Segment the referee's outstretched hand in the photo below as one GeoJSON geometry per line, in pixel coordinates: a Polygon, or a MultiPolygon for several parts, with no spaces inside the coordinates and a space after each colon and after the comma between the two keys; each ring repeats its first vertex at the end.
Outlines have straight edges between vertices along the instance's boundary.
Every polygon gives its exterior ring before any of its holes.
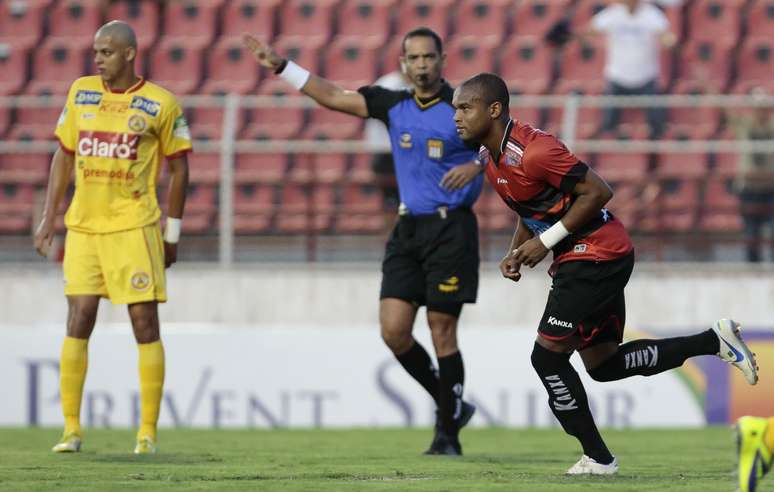
{"type": "Polygon", "coordinates": [[[446,172],[440,182],[440,186],[451,191],[463,188],[477,176],[482,172],[482,166],[474,162],[458,165],[446,172]]]}
{"type": "Polygon", "coordinates": [[[253,55],[260,65],[272,70],[276,70],[283,63],[284,59],[280,56],[268,45],[250,34],[244,33],[242,36],[243,44],[248,51],[253,55]]]}

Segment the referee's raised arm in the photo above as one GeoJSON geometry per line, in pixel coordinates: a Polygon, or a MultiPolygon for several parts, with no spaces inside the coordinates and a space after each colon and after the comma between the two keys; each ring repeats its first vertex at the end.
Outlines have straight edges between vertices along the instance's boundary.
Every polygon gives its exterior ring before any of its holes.
{"type": "Polygon", "coordinates": [[[259,64],[271,70],[301,92],[307,95],[323,106],[331,109],[366,118],[369,116],[365,97],[358,92],[344,89],[326,80],[311,73],[289,60],[280,56],[269,46],[249,34],[243,34],[243,45],[255,58],[259,64]]]}

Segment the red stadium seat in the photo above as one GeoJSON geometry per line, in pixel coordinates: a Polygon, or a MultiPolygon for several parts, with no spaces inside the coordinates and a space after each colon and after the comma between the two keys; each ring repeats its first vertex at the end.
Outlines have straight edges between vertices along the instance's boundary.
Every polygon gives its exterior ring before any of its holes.
{"type": "Polygon", "coordinates": [[[646,178],[648,166],[648,155],[644,153],[621,153],[605,152],[597,155],[595,159],[593,168],[602,178],[611,183],[638,183],[646,178]]]}
{"type": "Polygon", "coordinates": [[[398,7],[396,35],[402,37],[408,32],[419,27],[427,27],[433,30],[444,40],[449,32],[449,15],[455,0],[404,0],[398,7]]]}
{"type": "Polygon", "coordinates": [[[132,1],[112,2],[108,11],[107,20],[121,20],[126,22],[131,25],[137,35],[138,48],[143,51],[151,47],[155,42],[159,34],[159,3],[153,0],[136,0],[132,1]]]}
{"type": "Polygon", "coordinates": [[[342,6],[337,9],[337,16],[339,23],[338,34],[347,36],[352,35],[363,37],[371,37],[382,43],[389,37],[391,24],[391,12],[395,6],[397,0],[345,0],[342,6]]]}
{"type": "Polygon", "coordinates": [[[659,161],[655,176],[659,179],[684,179],[697,181],[705,177],[708,172],[708,158],[706,154],[702,153],[666,153],[659,155],[659,161]]]}
{"type": "Polygon", "coordinates": [[[275,207],[274,188],[270,186],[239,186],[235,188],[234,201],[234,207],[235,211],[234,222],[234,228],[236,233],[243,234],[251,234],[267,232],[270,230],[275,207]]]}
{"type": "MultiPolygon", "coordinates": [[[[186,192],[186,201],[185,205],[186,219],[187,221],[189,213],[194,214],[213,214],[217,207],[217,202],[218,190],[216,185],[210,185],[199,184],[189,186],[186,192]]],[[[166,194],[162,192],[162,196],[166,194]]]]}
{"type": "Polygon", "coordinates": [[[150,67],[151,79],[166,89],[177,95],[189,94],[195,91],[199,85],[202,76],[203,54],[203,49],[189,43],[181,38],[175,39],[163,39],[152,53],[150,59],[150,67]]]}
{"type": "Polygon", "coordinates": [[[400,70],[400,58],[403,53],[403,34],[393,36],[389,41],[381,50],[381,62],[379,65],[378,74],[377,78],[392,72],[400,70]]]}
{"type": "Polygon", "coordinates": [[[535,36],[513,37],[500,51],[499,75],[506,81],[511,92],[526,94],[541,94],[547,92],[552,76],[552,54],[541,38],[535,36]]]}
{"type": "Polygon", "coordinates": [[[729,178],[713,177],[707,180],[704,195],[704,211],[699,222],[699,227],[702,231],[711,232],[738,232],[742,230],[739,199],[732,186],[733,180],[729,178]]]}
{"type": "Polygon", "coordinates": [[[285,177],[287,170],[287,156],[284,154],[253,154],[245,153],[237,155],[235,171],[235,179],[238,184],[253,184],[257,183],[274,184],[280,183],[285,177]]]}
{"type": "Polygon", "coordinates": [[[14,2],[8,1],[0,2],[0,43],[8,43],[20,48],[30,48],[38,42],[43,33],[45,12],[52,0],[29,0],[25,2],[14,2]]]}
{"type": "Polygon", "coordinates": [[[739,37],[742,20],[742,9],[746,0],[696,0],[690,3],[688,14],[688,36],[692,39],[714,37],[730,37],[735,39],[739,37]]]}
{"type": "Polygon", "coordinates": [[[326,42],[330,37],[333,29],[334,8],[339,0],[288,0],[282,3],[280,14],[280,33],[284,36],[292,35],[305,37],[306,39],[319,38],[326,42]]]}
{"type": "Polygon", "coordinates": [[[202,152],[192,152],[188,157],[190,180],[191,184],[214,184],[219,182],[220,178],[220,154],[210,152],[206,153],[202,152]]]}
{"type": "Polygon", "coordinates": [[[352,36],[346,37],[337,37],[328,49],[323,59],[324,75],[329,80],[335,81],[343,86],[353,89],[373,81],[375,76],[378,57],[378,51],[381,45],[380,40],[373,38],[363,38],[352,36]]]}
{"type": "Polygon", "coordinates": [[[278,232],[294,234],[308,232],[311,228],[313,212],[311,203],[309,187],[304,185],[286,184],[282,189],[280,193],[280,204],[277,212],[276,225],[278,232]]]}
{"type": "Polygon", "coordinates": [[[304,68],[315,74],[320,73],[320,65],[321,51],[326,42],[322,38],[315,36],[309,37],[293,35],[291,36],[280,36],[274,44],[275,49],[284,56],[300,65],[304,68]]]}
{"type": "Polygon", "coordinates": [[[481,195],[474,206],[481,229],[488,232],[497,233],[512,233],[515,227],[517,218],[516,213],[511,210],[491,187],[485,186],[481,195]]]}
{"type": "Polygon", "coordinates": [[[495,36],[499,41],[503,39],[506,33],[512,4],[511,0],[462,0],[457,8],[454,25],[454,35],[480,36],[483,32],[488,36],[495,36]]]}
{"type": "Polygon", "coordinates": [[[754,37],[763,37],[767,36],[771,37],[774,32],[774,0],[756,0],[751,3],[750,9],[746,17],[747,27],[747,36],[754,37]]]}
{"type": "Polygon", "coordinates": [[[348,180],[354,183],[367,184],[372,184],[376,183],[377,179],[372,166],[372,154],[355,154],[353,160],[351,168],[347,174],[348,180]]]}
{"type": "Polygon", "coordinates": [[[91,51],[91,43],[85,43],[81,40],[75,42],[65,38],[47,38],[43,45],[34,52],[32,71],[32,79],[25,89],[26,93],[31,95],[50,94],[66,94],[73,81],[83,75],[86,65],[86,54],[91,51]]]}
{"type": "MultiPolygon", "coordinates": [[[[224,109],[221,107],[200,107],[191,109],[191,118],[188,120],[191,127],[191,133],[194,139],[211,140],[221,140],[224,121],[224,109]]],[[[241,109],[237,111],[236,134],[238,135],[247,120],[246,110],[241,109]]]]}
{"type": "Polygon", "coordinates": [[[0,184],[0,234],[30,234],[32,213],[35,206],[35,190],[33,186],[29,185],[22,185],[0,184]]]}
{"type": "Polygon", "coordinates": [[[543,36],[549,30],[551,26],[566,14],[571,0],[521,0],[517,5],[514,17],[514,28],[515,34],[520,36],[527,35],[543,36]]]}
{"type": "Polygon", "coordinates": [[[313,182],[330,184],[337,183],[344,181],[349,161],[347,154],[338,154],[320,153],[318,154],[300,154],[296,156],[294,168],[291,174],[291,179],[303,182],[313,181],[313,182]]]}
{"type": "MultiPolygon", "coordinates": [[[[695,139],[706,139],[713,135],[717,132],[720,120],[720,110],[714,107],[699,106],[695,107],[669,107],[666,134],[667,138],[682,140],[695,139]]],[[[710,94],[716,92],[711,90],[704,90],[690,81],[680,81],[672,93],[677,94],[695,95],[704,94],[710,94]]]]}
{"type": "Polygon", "coordinates": [[[722,153],[712,155],[711,158],[713,163],[712,172],[713,177],[724,178],[730,178],[736,176],[738,169],[740,156],[736,153],[722,153]]]}
{"type": "Polygon", "coordinates": [[[200,91],[209,94],[216,93],[223,94],[231,92],[244,94],[253,93],[258,81],[258,72],[254,58],[243,49],[241,39],[234,37],[229,38],[223,38],[211,49],[208,57],[207,70],[208,75],[200,91]]]}
{"type": "Polygon", "coordinates": [[[274,39],[276,16],[281,0],[232,0],[226,4],[223,10],[222,36],[229,37],[237,37],[246,32],[257,36],[267,41],[274,39]]]}
{"type": "Polygon", "coordinates": [[[0,81],[0,96],[15,94],[19,93],[23,88],[27,82],[27,77],[29,58],[29,49],[20,45],[4,45],[0,44],[0,70],[4,74],[0,81]]]}
{"type": "Polygon", "coordinates": [[[606,40],[600,37],[594,37],[585,42],[571,42],[562,53],[560,80],[553,92],[563,94],[574,92],[579,92],[585,94],[599,94],[604,91],[605,83],[603,75],[605,62],[605,48],[606,40]]]}
{"type": "Polygon", "coordinates": [[[715,91],[721,91],[726,87],[731,73],[731,64],[734,58],[732,54],[736,40],[729,37],[718,37],[688,41],[684,44],[678,58],[679,77],[678,85],[687,83],[700,84],[715,91]]]}
{"type": "Polygon", "coordinates": [[[384,226],[384,219],[382,213],[383,198],[381,192],[375,187],[356,184],[345,185],[342,191],[342,202],[336,219],[335,230],[341,233],[374,233],[382,230],[384,226]]]}
{"type": "Polygon", "coordinates": [[[742,45],[738,58],[738,65],[737,82],[734,87],[733,91],[737,93],[747,93],[751,88],[759,86],[772,88],[771,75],[774,71],[774,62],[772,59],[774,56],[774,41],[771,36],[766,37],[750,38],[742,45]]]}
{"type": "Polygon", "coordinates": [[[53,3],[49,17],[49,37],[65,37],[71,40],[77,40],[91,45],[96,31],[102,24],[101,4],[101,0],[61,0],[53,3]]]}
{"type": "Polygon", "coordinates": [[[358,117],[321,107],[310,110],[309,124],[303,134],[305,138],[323,140],[333,140],[357,138],[361,135],[364,121],[363,119],[358,117]]]}
{"type": "Polygon", "coordinates": [[[27,184],[41,186],[45,185],[48,180],[50,161],[51,157],[47,154],[34,153],[32,154],[25,153],[23,154],[5,154],[0,157],[0,183],[7,184],[27,184]]]}
{"type": "MultiPolygon", "coordinates": [[[[577,114],[575,134],[577,138],[590,138],[597,133],[601,125],[601,109],[593,107],[580,107],[577,114]]],[[[542,129],[558,136],[561,134],[565,110],[562,106],[558,108],[549,108],[547,112],[547,119],[542,126],[542,129]]]]}
{"type": "Polygon", "coordinates": [[[490,36],[465,36],[453,38],[446,46],[447,60],[444,75],[453,85],[457,85],[466,79],[480,72],[492,72],[495,68],[495,56],[498,45],[498,39],[490,36]]]}
{"type": "MultiPolygon", "coordinates": [[[[302,129],[305,119],[305,109],[298,107],[275,107],[271,108],[259,108],[252,110],[250,122],[241,133],[242,138],[259,140],[276,139],[287,139],[296,137],[302,129]]],[[[260,86],[259,95],[283,98],[287,96],[298,97],[298,93],[293,88],[283,81],[277,80],[269,80],[260,86]]]]}
{"type": "Polygon", "coordinates": [[[22,107],[17,109],[16,117],[16,121],[9,131],[8,138],[12,140],[47,140],[54,139],[54,133],[56,124],[62,108],[56,105],[51,107],[22,107]]]}
{"type": "Polygon", "coordinates": [[[202,48],[210,44],[214,38],[216,32],[218,9],[224,0],[179,0],[174,2],[166,2],[166,8],[164,20],[164,38],[184,38],[188,48],[202,48]]]}
{"type": "Polygon", "coordinates": [[[11,125],[11,109],[7,107],[0,106],[0,138],[2,138],[11,125]]]}
{"type": "Polygon", "coordinates": [[[572,18],[573,29],[581,31],[589,26],[594,15],[595,15],[611,3],[604,0],[580,0],[576,6],[572,18]]]}

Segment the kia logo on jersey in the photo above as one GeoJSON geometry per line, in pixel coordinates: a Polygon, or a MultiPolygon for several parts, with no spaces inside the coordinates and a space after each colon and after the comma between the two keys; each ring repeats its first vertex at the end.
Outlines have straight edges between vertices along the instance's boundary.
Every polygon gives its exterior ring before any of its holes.
{"type": "Polygon", "coordinates": [[[137,160],[137,151],[140,139],[140,135],[134,135],[123,133],[104,132],[94,131],[79,131],[78,152],[79,155],[90,157],[99,157],[126,160],[137,160]]]}

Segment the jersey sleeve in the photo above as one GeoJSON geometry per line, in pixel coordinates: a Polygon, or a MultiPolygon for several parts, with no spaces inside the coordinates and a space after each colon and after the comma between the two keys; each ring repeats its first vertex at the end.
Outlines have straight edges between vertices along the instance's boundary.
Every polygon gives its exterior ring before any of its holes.
{"type": "Polygon", "coordinates": [[[652,30],[657,33],[663,33],[669,30],[670,27],[668,18],[666,16],[659,8],[653,7],[652,11],[651,22],[650,22],[652,30]]]}
{"type": "Polygon", "coordinates": [[[602,32],[606,32],[610,30],[612,26],[613,16],[613,12],[610,8],[606,8],[593,16],[590,23],[593,30],[602,32]]]}
{"type": "Polygon", "coordinates": [[[78,133],[76,124],[77,120],[74,104],[75,95],[77,91],[77,83],[73,83],[70,89],[64,106],[57,122],[55,130],[55,137],[59,140],[61,148],[66,152],[70,154],[74,154],[77,146],[78,133]]]}
{"type": "Polygon", "coordinates": [[[405,91],[397,91],[388,89],[375,85],[360,87],[357,91],[365,97],[369,117],[382,121],[389,126],[389,119],[388,112],[392,107],[405,97],[405,91]]]}
{"type": "Polygon", "coordinates": [[[545,135],[536,139],[527,146],[522,162],[524,172],[530,176],[566,193],[571,193],[578,182],[584,178],[588,170],[588,166],[571,153],[562,142],[550,135],[545,135]]]}
{"type": "Polygon", "coordinates": [[[190,129],[182,109],[176,99],[172,96],[171,101],[166,110],[162,112],[162,118],[159,131],[160,147],[163,154],[167,159],[181,156],[181,155],[192,150],[190,129]]]}

